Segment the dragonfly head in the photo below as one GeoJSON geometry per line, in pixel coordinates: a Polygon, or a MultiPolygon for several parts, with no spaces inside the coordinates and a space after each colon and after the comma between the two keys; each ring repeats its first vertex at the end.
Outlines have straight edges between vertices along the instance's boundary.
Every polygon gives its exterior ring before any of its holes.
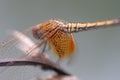
{"type": "Polygon", "coordinates": [[[41,24],[38,25],[33,28],[32,29],[32,33],[34,38],[39,39],[41,39],[41,37],[43,34],[41,31],[41,24]]]}

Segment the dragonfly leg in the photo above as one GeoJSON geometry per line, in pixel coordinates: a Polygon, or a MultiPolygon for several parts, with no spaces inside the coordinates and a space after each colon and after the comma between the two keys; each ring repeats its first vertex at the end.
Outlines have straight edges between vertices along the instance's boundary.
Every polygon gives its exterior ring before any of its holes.
{"type": "Polygon", "coordinates": [[[46,40],[41,53],[43,54],[45,52],[47,44],[47,42],[46,40]]]}

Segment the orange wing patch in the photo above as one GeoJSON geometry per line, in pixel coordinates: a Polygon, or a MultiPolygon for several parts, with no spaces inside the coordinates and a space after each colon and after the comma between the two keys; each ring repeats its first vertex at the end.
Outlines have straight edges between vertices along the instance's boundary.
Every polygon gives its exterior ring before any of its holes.
{"type": "Polygon", "coordinates": [[[49,20],[51,21],[48,21],[44,23],[37,25],[37,27],[36,31],[33,31],[33,36],[40,38],[38,37],[42,35],[41,34],[45,36],[44,38],[47,38],[47,40],[49,43],[49,44],[54,52],[59,58],[60,59],[64,59],[71,56],[74,52],[75,50],[75,42],[73,37],[71,33],[67,33],[62,31],[61,29],[61,25],[62,27],[64,23],[57,20],[58,21],[54,20],[49,20]]]}
{"type": "Polygon", "coordinates": [[[70,56],[74,53],[75,49],[75,42],[72,36],[72,34],[68,34],[63,32],[59,30],[57,30],[53,37],[49,39],[49,43],[52,47],[52,48],[55,53],[59,58],[60,59],[64,59],[70,56]]]}

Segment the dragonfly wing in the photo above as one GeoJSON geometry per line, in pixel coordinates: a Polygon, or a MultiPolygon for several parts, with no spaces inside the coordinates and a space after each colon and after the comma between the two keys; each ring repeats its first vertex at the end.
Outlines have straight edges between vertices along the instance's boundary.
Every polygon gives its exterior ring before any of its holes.
{"type": "Polygon", "coordinates": [[[68,57],[74,53],[75,49],[75,42],[73,38],[72,34],[68,34],[59,30],[58,30],[52,38],[50,38],[49,43],[51,46],[56,55],[61,59],[63,59],[67,57],[68,57]]]}

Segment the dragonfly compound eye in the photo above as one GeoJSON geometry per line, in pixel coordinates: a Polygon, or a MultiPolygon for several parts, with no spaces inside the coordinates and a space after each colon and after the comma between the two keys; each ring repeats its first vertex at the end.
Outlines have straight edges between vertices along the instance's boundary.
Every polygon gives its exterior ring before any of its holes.
{"type": "Polygon", "coordinates": [[[37,39],[40,39],[43,34],[42,33],[38,27],[34,27],[32,30],[33,37],[37,39]]]}

